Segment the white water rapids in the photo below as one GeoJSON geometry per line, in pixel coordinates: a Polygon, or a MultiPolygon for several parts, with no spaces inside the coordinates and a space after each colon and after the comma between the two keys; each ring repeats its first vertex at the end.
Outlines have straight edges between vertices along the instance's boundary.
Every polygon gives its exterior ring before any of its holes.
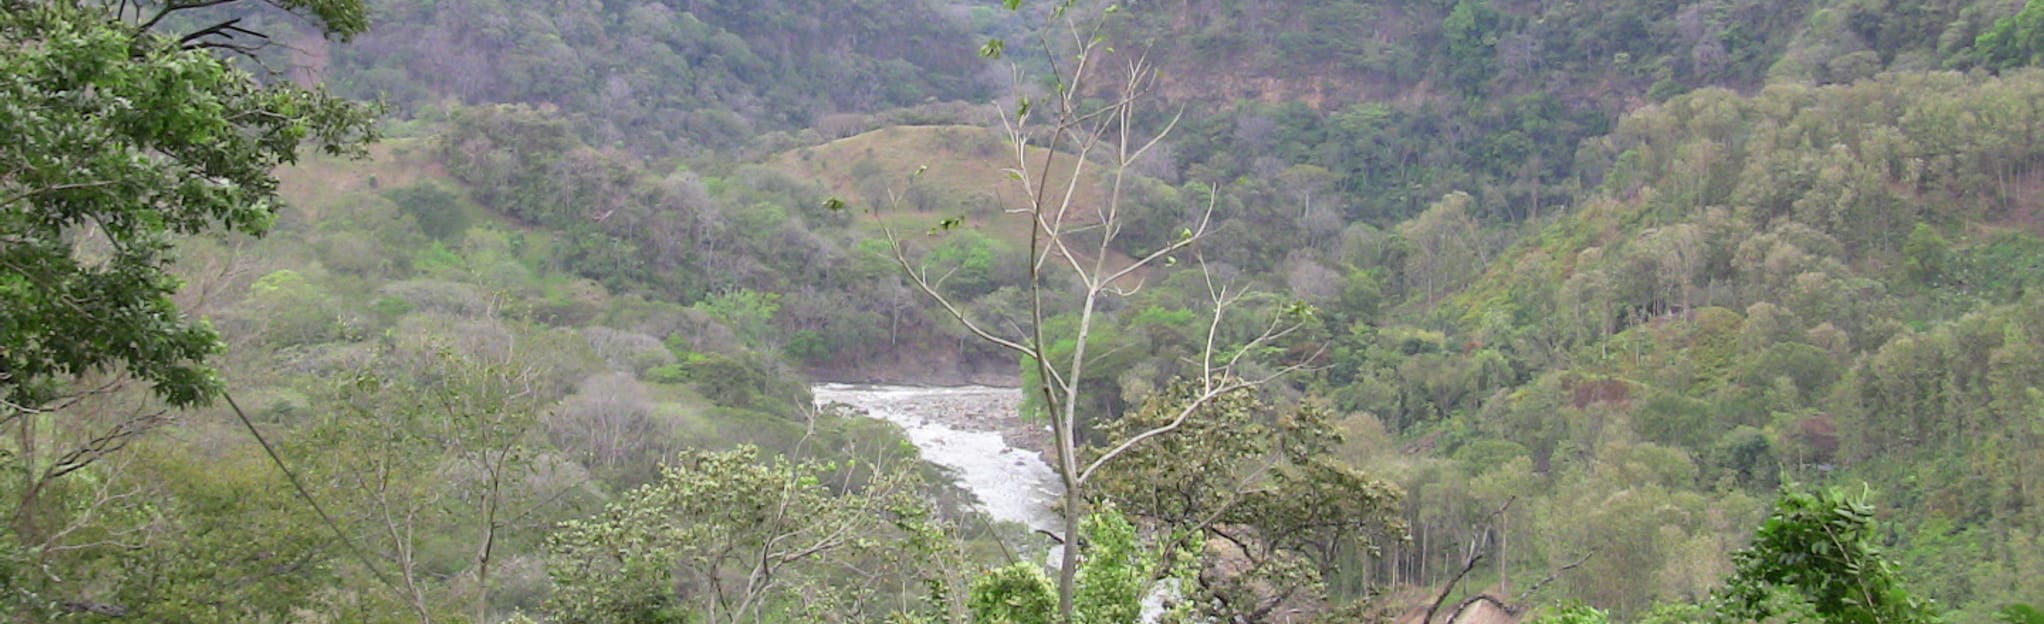
{"type": "MultiPolygon", "coordinates": [[[[818,407],[839,402],[864,411],[869,416],[900,425],[927,461],[955,470],[960,486],[979,499],[981,507],[993,520],[1019,522],[1033,529],[1062,533],[1057,517],[1050,509],[1061,489],[1055,473],[1037,453],[1010,444],[997,429],[1003,426],[1012,427],[1019,414],[1020,392],[1016,389],[979,386],[943,387],[831,384],[819,384],[811,388],[818,407]]],[[[1159,621],[1167,606],[1179,596],[1175,578],[1154,584],[1143,598],[1140,622],[1149,624],[1159,621]]],[[[1054,568],[1059,557],[1054,546],[1044,562],[1054,568]]]]}
{"type": "Polygon", "coordinates": [[[902,427],[927,461],[955,470],[959,485],[979,499],[981,508],[994,520],[1019,522],[1033,529],[1059,532],[1057,520],[1050,507],[1061,489],[1054,472],[1037,453],[1011,445],[992,423],[1018,418],[1020,394],[1016,389],[979,386],[950,387],[820,384],[811,388],[818,406],[841,402],[902,427]]]}

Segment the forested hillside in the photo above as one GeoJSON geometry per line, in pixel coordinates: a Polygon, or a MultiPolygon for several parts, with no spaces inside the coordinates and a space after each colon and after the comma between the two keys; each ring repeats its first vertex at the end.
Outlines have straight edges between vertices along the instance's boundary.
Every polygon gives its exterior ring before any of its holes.
{"type": "Polygon", "coordinates": [[[552,106],[593,146],[623,146],[637,153],[658,156],[748,146],[773,133],[792,134],[833,115],[867,113],[939,100],[985,100],[1002,75],[982,70],[963,9],[925,0],[870,2],[481,2],[377,2],[372,17],[380,26],[348,45],[332,47],[326,72],[339,92],[366,99],[387,98],[402,114],[429,115],[450,105],[508,103],[552,106]]]}
{"type": "Polygon", "coordinates": [[[2044,578],[2044,68],[2044,1],[1670,1],[792,0],[157,2],[0,1],[0,425],[0,622],[156,622],[1337,622],[1550,621],[2038,622],[2044,578]],[[1017,430],[1068,484],[1053,532],[994,522],[896,426],[811,401],[817,381],[1022,385],[1017,430]]]}
{"type": "MultiPolygon", "coordinates": [[[[1772,86],[1751,97],[1707,89],[1629,114],[1607,141],[1621,156],[1598,190],[1577,210],[1502,252],[1493,267],[1465,274],[1472,284],[1429,312],[1466,346],[1455,368],[1477,372],[1495,352],[1520,380],[1494,389],[1469,384],[1419,403],[1375,408],[1449,440],[1507,439],[1518,446],[1480,461],[1526,461],[1562,492],[1606,479],[1638,482],[1620,466],[1669,458],[1646,481],[1733,498],[1774,487],[1779,479],[1875,484],[1884,503],[1897,508],[1890,545],[1948,605],[1984,612],[2039,591],[2024,573],[2004,573],[2032,565],[2038,513],[2027,467],[2038,459],[2032,324],[2039,246],[2027,170],[2039,146],[2027,141],[2039,75],[2025,70],[2000,77],[1888,74],[1847,86],[1772,86]]],[[[1705,587],[1678,588],[1698,554],[1673,545],[1670,530],[1713,541],[1701,515],[1685,522],[1643,509],[1610,513],[1660,526],[1639,561],[1664,560],[1658,588],[1660,595],[1701,594],[1705,587]]],[[[1576,582],[1611,593],[1624,575],[1609,569],[1576,582]]],[[[1600,531],[1584,536],[1617,551],[1623,539],[1600,531]]],[[[1423,254],[1407,267],[1428,267],[1423,254]]]]}
{"type": "Polygon", "coordinates": [[[2006,35],[1980,38],[2021,7],[2009,2],[1524,2],[1471,0],[1427,3],[1331,2],[1129,2],[1127,17],[1109,28],[1125,50],[1144,50],[1161,66],[1165,98],[1213,113],[1178,135],[1173,169],[1194,177],[1270,177],[1286,166],[1308,164],[1329,170],[1354,219],[1382,227],[1412,217],[1434,199],[1456,189],[1473,194],[1479,218],[1519,221],[1577,196],[1607,155],[1578,153],[1582,141],[1608,133],[1622,113],[1699,88],[1717,86],[1749,93],[1768,83],[1833,84],[1865,79],[1887,69],[1918,71],[2009,65],[1997,42],[2022,38],[2012,23],[2006,35]]]}

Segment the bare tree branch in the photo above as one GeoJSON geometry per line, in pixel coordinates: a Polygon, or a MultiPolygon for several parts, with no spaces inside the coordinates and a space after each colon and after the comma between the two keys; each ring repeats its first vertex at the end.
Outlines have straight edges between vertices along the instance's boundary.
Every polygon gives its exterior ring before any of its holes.
{"type": "MultiPolygon", "coordinates": [[[[1468,575],[1487,554],[1487,537],[1481,536],[1472,540],[1463,567],[1443,587],[1426,612],[1421,624],[1432,624],[1436,613],[1457,585],[1468,575]]],[[[1518,497],[1514,496],[1509,498],[1497,509],[1487,516],[1487,522],[1494,523],[1495,519],[1506,512],[1518,497]]],[[[1483,535],[1488,536],[1488,524],[1483,535]]]]}
{"type": "Polygon", "coordinates": [[[1473,570],[1484,557],[1486,553],[1480,550],[1472,553],[1465,561],[1463,566],[1449,581],[1441,590],[1427,610],[1421,622],[1425,624],[1432,624],[1439,609],[1462,579],[1473,570]]]}
{"type": "MultiPolygon", "coordinates": [[[[136,26],[136,32],[145,32],[152,29],[166,18],[176,12],[227,4],[237,0],[169,0],[155,13],[148,19],[136,26]]],[[[138,13],[142,10],[139,1],[136,6],[138,13]]]]}
{"type": "Polygon", "coordinates": [[[1078,479],[1081,484],[1086,483],[1097,469],[1144,441],[1179,429],[1192,415],[1215,399],[1230,392],[1251,388],[1252,384],[1241,381],[1230,381],[1218,386],[1211,386],[1181,408],[1171,421],[1165,425],[1150,429],[1129,438],[1102,454],[1087,466],[1078,479]]]}
{"type": "MultiPolygon", "coordinates": [[[[51,193],[73,190],[100,188],[114,185],[120,183],[116,181],[104,180],[91,182],[60,184],[24,191],[0,200],[0,207],[5,207],[36,196],[51,193]]],[[[16,244],[28,241],[16,239],[11,241],[2,241],[16,244]]]]}
{"type": "Polygon", "coordinates": [[[1064,484],[1063,538],[1067,543],[1059,573],[1060,614],[1070,619],[1078,548],[1074,540],[1085,502],[1082,490],[1100,469],[1147,442],[1177,431],[1215,400],[1230,393],[1247,390],[1304,368],[1297,364],[1279,367],[1274,375],[1239,375],[1238,368],[1296,329],[1287,310],[1279,310],[1258,334],[1239,344],[1224,336],[1222,327],[1243,295],[1219,283],[1201,260],[1213,309],[1199,358],[1200,392],[1163,424],[1130,436],[1088,461],[1079,459],[1078,433],[1086,426],[1082,381],[1111,349],[1091,342],[1100,325],[1110,321],[1112,298],[1132,296],[1144,288],[1146,270],[1175,261],[1174,254],[1194,249],[1213,229],[1219,189],[1210,186],[1208,201],[1184,235],[1160,247],[1130,258],[1115,247],[1128,220],[1122,206],[1136,161],[1161,144],[1183,117],[1183,108],[1172,115],[1160,131],[1144,138],[1137,133],[1137,105],[1157,87],[1145,53],[1126,60],[1105,104],[1095,104],[1086,86],[1102,69],[1101,23],[1083,27],[1058,9],[1052,14],[1063,22],[1036,35],[1053,73],[1054,92],[1040,104],[1025,99],[1011,111],[1001,106],[1002,128],[1009,140],[1014,166],[1005,170],[1027,198],[1024,206],[1003,211],[1029,219],[1028,273],[1030,324],[1016,333],[1027,337],[1003,336],[971,318],[967,309],[943,293],[944,276],[911,261],[902,240],[883,222],[895,260],[911,282],[977,338],[1030,359],[1042,386],[1026,390],[1040,395],[1054,438],[1053,467],[1064,484]],[[1058,336],[1058,361],[1051,361],[1046,333],[1047,271],[1067,269],[1078,285],[1071,334],[1058,336]],[[1070,57],[1061,57],[1051,38],[1070,36],[1070,57]],[[1047,132],[1038,131],[1037,112],[1049,116],[1047,132]]]}
{"type": "Polygon", "coordinates": [[[967,316],[966,311],[941,292],[927,277],[925,272],[909,268],[913,265],[907,258],[902,244],[891,228],[884,228],[897,264],[903,267],[911,282],[927,296],[939,303],[952,317],[960,321],[968,330],[983,340],[1016,352],[1024,357],[1038,357],[1034,348],[1000,336],[985,329],[967,316]]]}
{"type": "Polygon", "coordinates": [[[1594,556],[1597,551],[1593,550],[1584,554],[1574,561],[1558,568],[1520,594],[1519,599],[1520,604],[1514,609],[1523,611],[1526,606],[1525,601],[1529,600],[1548,585],[1559,578],[1563,573],[1581,566],[1594,556]]]}

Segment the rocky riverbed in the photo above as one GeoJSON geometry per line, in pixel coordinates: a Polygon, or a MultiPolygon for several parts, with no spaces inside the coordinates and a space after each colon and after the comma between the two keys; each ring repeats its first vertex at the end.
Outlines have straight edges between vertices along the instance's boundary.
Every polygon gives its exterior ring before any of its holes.
{"type": "Polygon", "coordinates": [[[1056,517],[1049,511],[1061,488],[1041,449],[1048,448],[1050,434],[1044,425],[1023,422],[1019,415],[1020,394],[1017,389],[982,386],[936,387],[835,384],[820,384],[812,388],[818,406],[842,403],[902,427],[927,460],[956,471],[960,486],[978,498],[982,508],[996,520],[1019,522],[1035,529],[1056,530],[1056,517]]]}

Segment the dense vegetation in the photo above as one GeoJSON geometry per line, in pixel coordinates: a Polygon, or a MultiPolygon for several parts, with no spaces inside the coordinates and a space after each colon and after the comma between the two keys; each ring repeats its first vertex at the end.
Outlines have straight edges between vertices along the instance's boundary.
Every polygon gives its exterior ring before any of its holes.
{"type": "Polygon", "coordinates": [[[1866,79],[1885,69],[1908,71],[2021,66],[2024,17],[2008,18],[2006,4],[1979,2],[1567,2],[1467,1],[1400,3],[1347,0],[1337,2],[1133,3],[1114,34],[1163,63],[1165,95],[1205,113],[1176,138],[1169,171],[1195,180],[1268,179],[1290,166],[1306,164],[1328,171],[1350,219],[1385,227],[1414,216],[1434,199],[1457,189],[1476,197],[1476,215],[1494,221],[1521,221],[1573,200],[1607,155],[1578,153],[1582,141],[1606,134],[1624,112],[1705,86],[1750,91],[1770,82],[1834,84],[1866,79]]]}
{"type": "Polygon", "coordinates": [[[835,115],[848,116],[919,104],[926,99],[983,100],[990,88],[975,59],[965,16],[925,0],[847,3],[800,0],[768,2],[482,2],[377,2],[373,17],[381,26],[346,46],[336,46],[329,69],[340,92],[364,98],[388,97],[400,110],[428,117],[460,104],[511,103],[553,107],[589,144],[655,155],[729,149],[780,142],[835,115]]]}
{"type": "Polygon", "coordinates": [[[1095,353],[1075,385],[1079,452],[1090,460],[1137,431],[1172,428],[1098,472],[1072,589],[1080,621],[1125,621],[1158,577],[1190,596],[1174,612],[1241,622],[1418,618],[1430,605],[1489,601],[1554,621],[2029,622],[2044,585],[2044,78],[2044,3],[1825,1],[1130,2],[1112,12],[1080,2],[1063,15],[1105,22],[1107,66],[1146,53],[1161,81],[1132,133],[1171,131],[1121,179],[1067,171],[1109,159],[1020,149],[1089,207],[1115,206],[1114,233],[1072,233],[1116,262],[1188,245],[1142,273],[1138,291],[1081,306],[1082,275],[1030,271],[1031,228],[1007,173],[1018,153],[989,119],[1052,101],[1071,85],[1009,73],[976,53],[976,33],[1001,35],[1026,73],[1060,72],[1068,31],[1026,50],[1058,3],[858,2],[233,2],[224,6],[0,0],[0,447],[0,603],[15,621],[1052,621],[1062,590],[1037,537],[959,514],[956,490],[888,425],[811,405],[807,378],[1043,382],[1033,363],[973,338],[896,263],[927,272],[970,322],[1022,332],[1040,320],[1045,360],[1095,353]],[[1191,406],[1204,346],[1253,347],[1241,374],[1298,371],[1191,406]],[[354,99],[386,99],[385,142],[370,146],[369,110],[287,81],[315,77],[354,99]],[[1209,326],[1215,284],[1228,284],[1242,314],[1209,326]],[[289,54],[247,43],[257,30],[290,46],[289,54]],[[1298,324],[1268,341],[1270,315],[1298,324]]]}

